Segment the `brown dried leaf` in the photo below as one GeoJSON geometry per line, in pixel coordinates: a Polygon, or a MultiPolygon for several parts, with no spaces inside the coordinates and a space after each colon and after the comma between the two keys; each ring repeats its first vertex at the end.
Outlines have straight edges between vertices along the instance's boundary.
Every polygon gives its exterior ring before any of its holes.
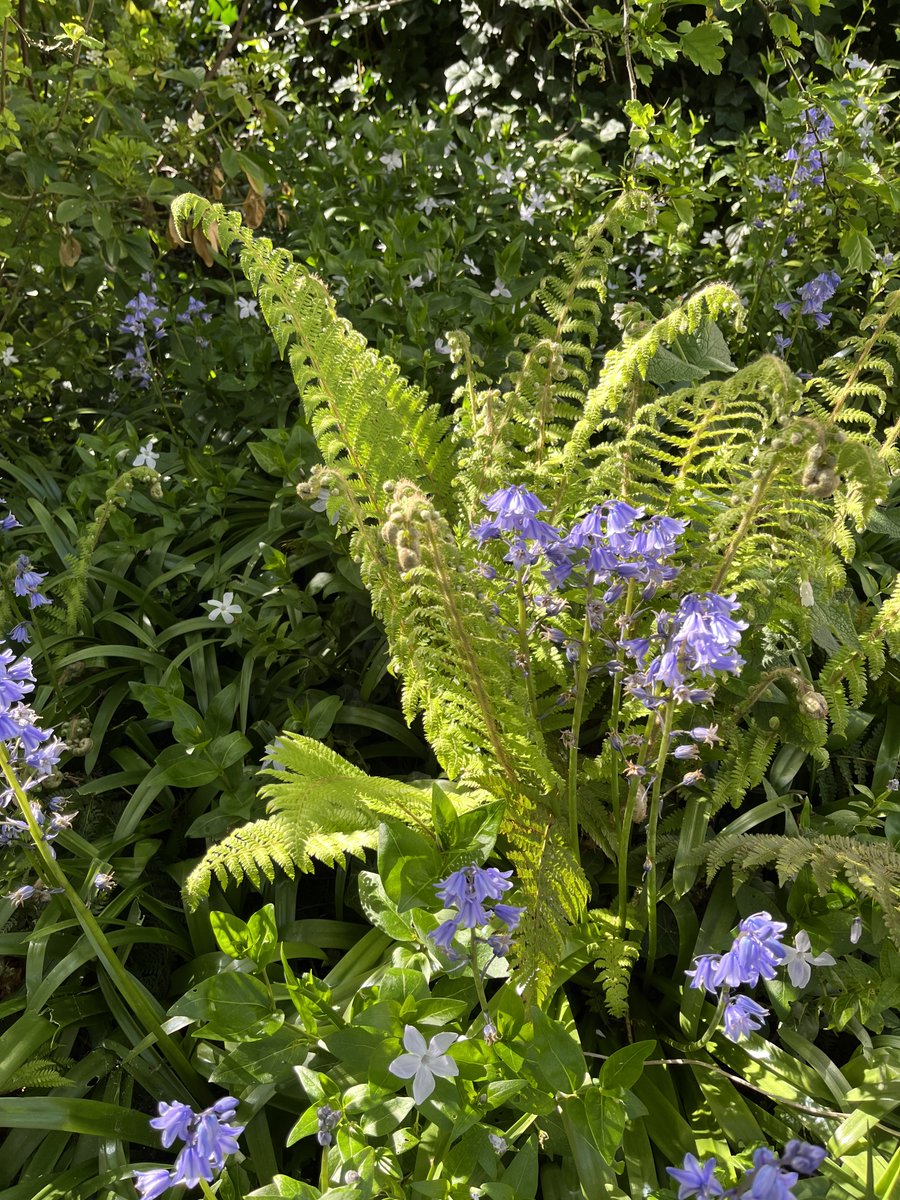
{"type": "Polygon", "coordinates": [[[187,244],[174,218],[170,213],[167,225],[166,236],[170,245],[174,248],[187,244]]]}
{"type": "Polygon", "coordinates": [[[267,207],[262,195],[251,186],[248,191],[242,206],[244,221],[248,228],[256,230],[262,223],[267,207]]]}
{"type": "Polygon", "coordinates": [[[69,268],[73,267],[81,257],[82,249],[81,244],[74,236],[70,235],[61,240],[59,247],[59,260],[62,266],[69,268]]]}
{"type": "Polygon", "coordinates": [[[195,251],[207,267],[211,268],[214,264],[211,241],[207,239],[200,228],[196,227],[193,232],[192,240],[195,251]]]}
{"type": "Polygon", "coordinates": [[[211,176],[210,194],[213,201],[219,201],[223,193],[226,178],[223,171],[218,164],[213,169],[211,176]]]}

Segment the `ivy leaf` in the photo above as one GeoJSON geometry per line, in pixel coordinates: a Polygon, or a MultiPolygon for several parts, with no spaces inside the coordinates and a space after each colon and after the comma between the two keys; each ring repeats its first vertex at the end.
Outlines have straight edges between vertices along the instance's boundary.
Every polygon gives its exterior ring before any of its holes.
{"type": "Polygon", "coordinates": [[[681,47],[687,58],[706,73],[717,75],[721,73],[725,52],[722,44],[725,39],[731,40],[730,32],[724,23],[715,21],[692,27],[689,22],[683,21],[678,24],[677,31],[681,36],[681,47]]]}

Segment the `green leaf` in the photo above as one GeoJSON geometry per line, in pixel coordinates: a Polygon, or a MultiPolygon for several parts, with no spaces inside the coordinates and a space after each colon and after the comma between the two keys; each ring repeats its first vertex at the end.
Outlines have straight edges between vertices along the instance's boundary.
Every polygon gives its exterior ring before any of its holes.
{"type": "Polygon", "coordinates": [[[725,51],[722,44],[724,40],[731,40],[730,30],[723,22],[709,21],[693,27],[687,21],[681,21],[677,27],[682,50],[688,59],[706,73],[717,75],[721,73],[725,51]]]}
{"type": "Polygon", "coordinates": [[[867,235],[866,226],[861,223],[854,223],[842,233],[839,243],[839,250],[850,267],[862,273],[866,272],[872,267],[876,260],[876,252],[873,244],[867,235]]]}
{"type": "Polygon", "coordinates": [[[576,1092],[584,1084],[587,1071],[584,1055],[574,1030],[569,1030],[562,1022],[552,1019],[535,1006],[529,1011],[534,1034],[533,1041],[529,1043],[526,1055],[526,1062],[537,1078],[554,1092],[576,1092]]]}
{"type": "Polygon", "coordinates": [[[330,731],[335,720],[343,705],[343,700],[337,696],[328,696],[316,703],[310,711],[304,726],[304,731],[307,736],[319,740],[324,739],[330,731]]]}
{"type": "Polygon", "coordinates": [[[65,1131],[104,1138],[117,1137],[146,1146],[158,1146],[157,1136],[150,1126],[146,1115],[116,1105],[92,1100],[51,1097],[1,1097],[0,1102],[0,1128],[65,1131]]]}
{"type": "Polygon", "coordinates": [[[295,1068],[301,1065],[310,1053],[310,1040],[293,1026],[284,1025],[273,1033],[257,1040],[232,1047],[217,1060],[210,1076],[210,1081],[235,1092],[261,1084],[276,1085],[293,1079],[295,1068]]]}
{"type": "Polygon", "coordinates": [[[57,207],[55,215],[55,219],[58,224],[68,224],[82,215],[87,210],[87,201],[81,197],[73,197],[62,200],[57,207]]]}
{"type": "Polygon", "coordinates": [[[358,878],[359,897],[364,913],[374,926],[380,929],[395,941],[417,941],[417,935],[413,924],[397,912],[396,906],[387,894],[379,876],[373,872],[361,871],[358,878]]]}
{"type": "Polygon", "coordinates": [[[589,1090],[584,1097],[585,1116],[596,1145],[607,1162],[611,1164],[621,1143],[626,1124],[626,1107],[622,1099],[598,1088],[589,1090]]]}
{"type": "Polygon", "coordinates": [[[310,1184],[296,1180],[286,1175],[276,1174],[269,1183],[260,1188],[246,1194],[246,1200],[303,1200],[318,1200],[321,1194],[317,1188],[310,1184]]]}
{"type": "Polygon", "coordinates": [[[249,955],[260,968],[264,968],[278,956],[278,933],[274,905],[268,904],[252,915],[247,925],[251,945],[249,955]]]}
{"type": "Polygon", "coordinates": [[[273,1006],[270,995],[263,983],[253,976],[234,971],[228,971],[208,978],[192,989],[171,1009],[172,1015],[186,1017],[193,1021],[206,1021],[206,1025],[195,1031],[193,1035],[238,1042],[258,1040],[275,1031],[283,1022],[284,1014],[273,1006]]]}
{"type": "Polygon", "coordinates": [[[211,929],[219,947],[233,959],[238,960],[251,957],[250,952],[251,940],[247,924],[239,918],[227,913],[213,910],[209,915],[211,929]]]}
{"type": "Polygon", "coordinates": [[[656,1046],[656,1042],[651,1040],[631,1044],[616,1051],[604,1062],[599,1075],[600,1087],[609,1090],[617,1088],[626,1089],[631,1088],[642,1075],[644,1060],[652,1053],[656,1046]]]}
{"type": "Polygon", "coordinates": [[[587,1097],[567,1096],[562,1101],[559,1107],[564,1128],[583,1195],[588,1197],[607,1194],[607,1187],[614,1182],[614,1175],[601,1152],[597,1137],[603,1134],[588,1117],[586,1105],[587,1097]]]}
{"type": "Polygon", "coordinates": [[[454,806],[444,790],[438,783],[432,785],[432,820],[438,839],[439,844],[443,850],[448,851],[456,847],[459,843],[460,822],[454,806]]]}
{"type": "Polygon", "coordinates": [[[624,106],[624,113],[634,125],[641,129],[647,129],[652,123],[654,115],[654,107],[650,104],[643,104],[636,100],[628,100],[624,106]]]}
{"type": "Polygon", "coordinates": [[[441,876],[442,859],[435,846],[420,834],[396,822],[384,822],[378,828],[378,870],[386,893],[395,903],[400,913],[414,907],[435,909],[435,884],[441,876]]]}
{"type": "Polygon", "coordinates": [[[538,1153],[536,1137],[529,1137],[525,1143],[518,1149],[503,1174],[502,1183],[511,1188],[511,1194],[519,1200],[533,1200],[536,1194],[538,1182],[538,1153]]]}

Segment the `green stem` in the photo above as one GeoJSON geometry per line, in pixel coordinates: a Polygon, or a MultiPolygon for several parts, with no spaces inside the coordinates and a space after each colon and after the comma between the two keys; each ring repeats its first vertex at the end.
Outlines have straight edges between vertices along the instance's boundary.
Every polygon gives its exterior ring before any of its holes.
{"type": "Polygon", "coordinates": [[[658,896],[658,874],[656,862],[657,833],[661,804],[660,797],[663,774],[669,749],[670,736],[674,719],[675,703],[671,699],[665,707],[665,715],[649,806],[647,846],[647,860],[649,865],[647,879],[648,932],[647,973],[651,974],[656,953],[657,931],[656,911],[658,896]]]}
{"type": "MultiPolygon", "coordinates": [[[[621,706],[623,670],[615,672],[613,680],[613,690],[608,728],[609,734],[618,736],[618,729],[621,706]]],[[[620,773],[618,769],[614,769],[611,782],[612,808],[615,828],[619,828],[621,815],[620,808],[619,787],[620,773]]],[[[635,580],[629,580],[622,619],[621,638],[626,636],[631,615],[635,591],[635,580]]],[[[624,651],[620,645],[617,649],[616,662],[624,665],[624,651]]]]}
{"type": "Polygon", "coordinates": [[[488,1004],[481,974],[478,968],[476,951],[477,947],[476,932],[473,927],[470,931],[470,950],[469,955],[476,992],[481,1006],[482,1012],[485,1017],[489,1017],[488,1004]]]}
{"type": "Polygon", "coordinates": [[[86,937],[123,999],[147,1032],[155,1039],[179,1078],[193,1097],[207,1100],[210,1094],[206,1083],[196,1072],[179,1046],[161,1027],[149,1003],[114,951],[96,918],[86,905],[49,849],[32,810],[30,802],[11,767],[5,745],[0,741],[0,768],[15,797],[40,860],[43,881],[61,889],[86,937]]]}
{"type": "Polygon", "coordinates": [[[523,582],[523,569],[519,568],[517,574],[518,628],[517,628],[521,666],[525,673],[530,706],[534,721],[538,719],[537,702],[527,630],[527,620],[526,601],[523,582]]]}
{"type": "MultiPolygon", "coordinates": [[[[642,777],[639,775],[632,777],[619,830],[617,857],[618,895],[618,919],[620,932],[624,934],[626,923],[626,916],[628,893],[627,864],[630,844],[630,835],[638,793],[642,785],[642,777]]],[[[643,740],[637,760],[637,766],[644,766],[649,752],[650,736],[655,716],[652,712],[648,717],[643,740]]]]}
{"type": "Polygon", "coordinates": [[[718,1001],[714,1015],[709,1025],[700,1039],[693,1048],[698,1049],[706,1046],[709,1041],[720,1025],[727,1001],[727,995],[721,994],[718,1001]]]}
{"type": "Polygon", "coordinates": [[[206,1181],[200,1178],[199,1183],[203,1195],[209,1200],[215,1200],[216,1194],[210,1187],[206,1181]]]}
{"type": "Polygon", "coordinates": [[[68,704],[64,697],[64,692],[60,684],[54,661],[48,653],[44,640],[40,620],[35,609],[30,613],[35,642],[51,680],[54,697],[61,708],[63,718],[67,720],[71,717],[68,704]]]}
{"type": "Polygon", "coordinates": [[[578,745],[583,716],[589,665],[588,647],[591,634],[589,611],[592,587],[588,582],[585,593],[585,611],[581,644],[576,673],[576,688],[570,740],[567,780],[567,814],[571,847],[577,861],[579,857],[579,833],[577,799],[577,781],[578,745]]]}

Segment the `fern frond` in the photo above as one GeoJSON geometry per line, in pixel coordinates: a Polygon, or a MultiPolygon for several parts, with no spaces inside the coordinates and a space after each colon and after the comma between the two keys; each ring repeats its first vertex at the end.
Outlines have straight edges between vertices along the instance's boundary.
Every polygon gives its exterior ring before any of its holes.
{"type": "Polygon", "coordinates": [[[245,824],[208,851],[186,880],[185,895],[193,907],[207,894],[214,875],[223,887],[232,879],[237,882],[245,878],[259,888],[263,879],[273,881],[278,866],[292,878],[295,870],[311,871],[314,859],[327,864],[344,866],[347,855],[363,858],[366,850],[376,846],[378,825],[383,818],[398,818],[429,833],[430,805],[427,793],[401,782],[369,776],[320,743],[297,734],[283,733],[276,744],[278,763],[266,772],[277,780],[262,787],[261,794],[268,799],[267,818],[245,824]]]}
{"type": "Polygon", "coordinates": [[[592,909],[587,914],[585,934],[589,940],[587,949],[599,971],[597,981],[602,989],[607,1010],[612,1018],[625,1019],[629,1012],[628,993],[632,972],[641,955],[639,942],[622,937],[617,917],[609,911],[592,909]]]}
{"type": "Polygon", "coordinates": [[[340,466],[369,514],[379,517],[384,509],[383,483],[400,477],[413,479],[444,504],[449,502],[453,463],[448,421],[440,416],[437,405],[427,403],[425,393],[402,380],[395,362],[369,348],[364,338],[339,316],[325,284],[265,238],[258,239],[242,225],[240,216],[194,195],[184,195],[172,204],[175,222],[202,223],[205,233],[214,225],[224,251],[237,243],[241,268],[259,294],[260,308],[283,355],[286,351],[309,420],[326,463],[340,466]]]}
{"type": "Polygon", "coordinates": [[[820,896],[832,895],[834,879],[843,876],[857,892],[877,905],[882,913],[887,931],[895,945],[900,945],[900,854],[888,840],[871,841],[855,838],[823,835],[790,837],[774,835],[740,835],[722,834],[694,852],[697,861],[706,862],[708,882],[727,865],[733,871],[735,890],[754,870],[771,865],[776,869],[781,887],[807,867],[820,896]]]}
{"type": "Polygon", "coordinates": [[[731,313],[739,328],[743,312],[739,296],[731,287],[723,283],[716,283],[703,288],[683,304],[655,323],[648,329],[608,354],[596,385],[588,394],[583,415],[574,427],[571,437],[562,455],[562,466],[567,474],[577,475],[589,448],[590,440],[605,419],[617,413],[633,385],[644,378],[651,361],[660,347],[671,345],[679,335],[693,333],[704,319],[716,320],[720,315],[731,313]]]}
{"type": "Polygon", "coordinates": [[[589,893],[586,879],[556,818],[543,805],[509,809],[503,831],[509,841],[508,855],[515,868],[526,906],[515,941],[514,976],[531,1002],[540,1005],[550,992],[554,971],[562,959],[569,925],[582,919],[589,893]]]}

